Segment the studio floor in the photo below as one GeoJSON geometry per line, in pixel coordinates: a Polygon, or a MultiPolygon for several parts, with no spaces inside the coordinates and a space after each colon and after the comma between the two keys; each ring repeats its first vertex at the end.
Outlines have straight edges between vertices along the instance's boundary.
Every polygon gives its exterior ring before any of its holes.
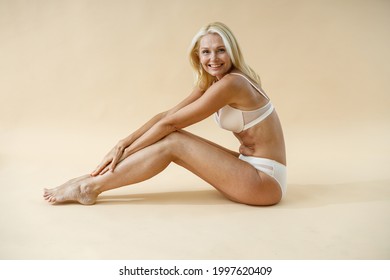
{"type": "MultiPolygon", "coordinates": [[[[94,207],[74,204],[51,206],[42,199],[42,188],[61,183],[89,165],[94,156],[80,145],[89,142],[84,137],[78,145],[64,134],[56,134],[62,140],[63,149],[56,149],[57,144],[47,142],[40,131],[11,130],[3,134],[3,144],[8,145],[8,152],[3,150],[0,159],[0,190],[1,194],[0,213],[0,259],[205,259],[390,259],[390,253],[390,187],[390,180],[336,184],[289,184],[287,197],[279,204],[271,207],[255,207],[237,204],[227,200],[211,187],[190,173],[172,165],[161,175],[141,184],[103,193],[94,207]],[[17,149],[25,134],[36,149],[17,149]],[[83,155],[75,160],[76,153],[83,155]]],[[[46,136],[53,134],[51,130],[46,136]]]]}

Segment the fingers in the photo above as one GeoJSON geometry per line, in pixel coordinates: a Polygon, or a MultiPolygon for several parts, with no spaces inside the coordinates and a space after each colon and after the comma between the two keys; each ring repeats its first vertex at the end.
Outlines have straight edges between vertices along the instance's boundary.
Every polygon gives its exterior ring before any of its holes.
{"type": "MultiPolygon", "coordinates": [[[[128,157],[131,153],[128,148],[124,149],[121,149],[121,151],[117,153],[117,154],[114,158],[110,165],[109,170],[112,172],[114,172],[114,170],[120,162],[121,162],[128,157]]],[[[106,172],[105,170],[104,174],[106,172]]]]}
{"type": "Polygon", "coordinates": [[[91,174],[91,176],[96,176],[100,174],[101,174],[102,171],[106,169],[111,162],[110,160],[104,160],[91,174]]]}
{"type": "Polygon", "coordinates": [[[118,147],[116,151],[116,153],[109,167],[109,169],[112,173],[113,172],[116,166],[121,159],[124,151],[124,148],[120,147],[118,147]]]}
{"type": "Polygon", "coordinates": [[[95,170],[89,175],[94,176],[102,175],[109,171],[113,172],[119,162],[125,158],[124,155],[126,150],[124,144],[120,141],[106,156],[103,160],[101,164],[97,166],[95,170]]]}
{"type": "Polygon", "coordinates": [[[98,174],[101,175],[102,175],[109,171],[109,166],[107,166],[98,174]]]}

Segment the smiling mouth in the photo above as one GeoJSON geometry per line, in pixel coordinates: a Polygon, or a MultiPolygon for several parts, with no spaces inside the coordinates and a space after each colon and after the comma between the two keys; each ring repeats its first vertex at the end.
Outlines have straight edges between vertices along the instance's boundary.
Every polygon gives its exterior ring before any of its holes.
{"type": "Polygon", "coordinates": [[[208,64],[208,67],[212,69],[218,69],[224,65],[222,64],[208,64]]]}

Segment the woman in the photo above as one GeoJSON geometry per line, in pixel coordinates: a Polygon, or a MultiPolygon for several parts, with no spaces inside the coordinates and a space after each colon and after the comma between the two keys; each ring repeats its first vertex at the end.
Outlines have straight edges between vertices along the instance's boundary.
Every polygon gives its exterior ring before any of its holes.
{"type": "Polygon", "coordinates": [[[87,205],[94,204],[99,194],[105,191],[140,182],[150,178],[161,172],[172,162],[184,167],[206,181],[232,201],[250,205],[273,205],[280,201],[286,190],[286,159],[284,139],[280,121],[268,97],[261,89],[258,75],[245,63],[236,39],[228,27],[221,23],[212,23],[201,29],[193,39],[190,50],[190,59],[196,75],[196,86],[190,95],[173,108],[154,117],[140,128],[121,141],[105,156],[103,160],[92,173],[72,180],[57,188],[44,190],[44,197],[50,204],[72,201],[87,205]],[[241,144],[238,152],[232,151],[183,130],[187,127],[203,120],[213,114],[222,128],[232,131],[241,144]]]}

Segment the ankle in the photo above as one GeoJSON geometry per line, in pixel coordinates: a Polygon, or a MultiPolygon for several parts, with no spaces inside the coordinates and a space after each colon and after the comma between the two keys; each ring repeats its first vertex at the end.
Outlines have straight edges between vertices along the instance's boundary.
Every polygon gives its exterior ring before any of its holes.
{"type": "Polygon", "coordinates": [[[85,181],[80,184],[80,187],[81,191],[87,194],[92,195],[99,195],[102,191],[100,190],[101,188],[94,179],[94,177],[90,176],[92,177],[87,178],[85,181]]]}

